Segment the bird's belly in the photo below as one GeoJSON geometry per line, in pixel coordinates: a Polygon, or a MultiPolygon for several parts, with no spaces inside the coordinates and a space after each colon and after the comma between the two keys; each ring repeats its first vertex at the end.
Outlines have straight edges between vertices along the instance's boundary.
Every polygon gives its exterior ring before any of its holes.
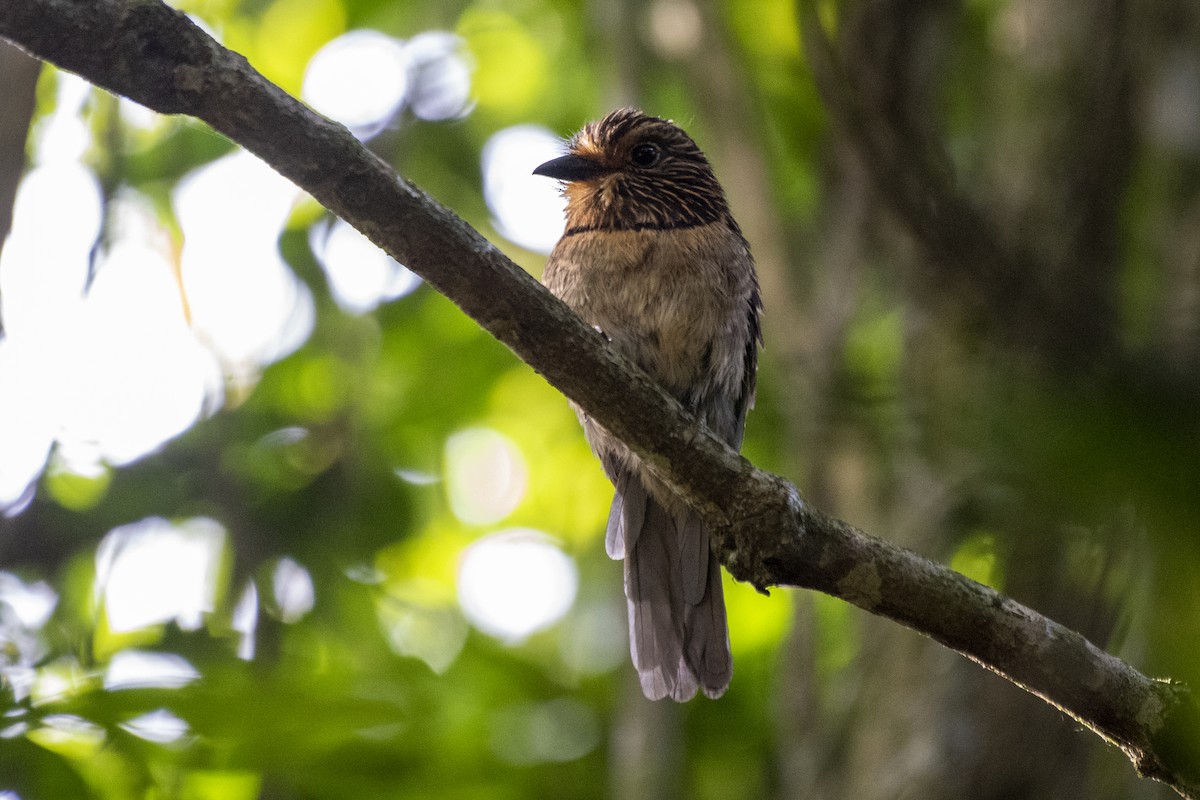
{"type": "Polygon", "coordinates": [[[618,349],[681,399],[702,381],[710,380],[714,360],[725,356],[726,348],[739,364],[744,343],[727,342],[721,335],[736,314],[731,297],[729,267],[703,248],[702,234],[685,238],[678,232],[598,232],[581,235],[569,255],[576,265],[569,285],[556,292],[589,323],[600,328],[618,349]]]}

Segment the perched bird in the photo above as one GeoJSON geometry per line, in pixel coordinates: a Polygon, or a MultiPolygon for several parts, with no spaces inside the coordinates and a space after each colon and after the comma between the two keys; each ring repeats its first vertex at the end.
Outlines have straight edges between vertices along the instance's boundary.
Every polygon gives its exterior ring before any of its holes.
{"type": "MultiPolygon", "coordinates": [[[[752,256],[705,155],[684,131],[671,122],[626,107],[587,125],[570,139],[568,154],[539,165],[533,173],[564,181],[566,230],[547,261],[543,283],[732,447],[740,448],[746,415],[754,400],[762,305],[752,256]]],[[[629,610],[631,656],[647,698],[687,701],[700,689],[712,699],[723,695],[731,680],[732,666],[719,563],[710,553],[709,535],[696,512],[645,468],[637,456],[576,407],[591,446],[616,489],[606,532],[606,550],[613,559],[624,559],[624,581],[629,610]]]]}

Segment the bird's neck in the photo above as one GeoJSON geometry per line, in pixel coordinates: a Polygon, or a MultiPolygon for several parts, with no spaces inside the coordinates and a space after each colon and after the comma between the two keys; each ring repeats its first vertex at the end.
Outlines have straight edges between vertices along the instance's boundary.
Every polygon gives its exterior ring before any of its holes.
{"type": "Polygon", "coordinates": [[[567,187],[566,230],[570,232],[596,231],[655,230],[688,229],[723,221],[733,224],[722,197],[709,198],[704,202],[693,201],[688,198],[675,199],[671,202],[644,203],[634,202],[619,191],[619,187],[612,182],[602,181],[592,184],[572,184],[567,187]]]}

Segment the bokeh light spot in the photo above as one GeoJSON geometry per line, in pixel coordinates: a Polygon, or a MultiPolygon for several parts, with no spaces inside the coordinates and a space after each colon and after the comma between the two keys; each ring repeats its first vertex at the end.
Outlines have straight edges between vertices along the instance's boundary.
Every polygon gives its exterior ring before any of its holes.
{"type": "Polygon", "coordinates": [[[474,543],[463,552],[458,575],[458,598],[464,613],[475,626],[486,633],[509,643],[518,643],[534,633],[555,623],[569,611],[576,595],[578,579],[575,563],[546,535],[530,529],[512,529],[491,535],[474,543]]]}
{"type": "Polygon", "coordinates": [[[379,132],[404,102],[409,88],[409,65],[405,47],[400,41],[374,30],[355,30],[337,37],[317,51],[308,63],[303,84],[303,97],[320,113],[344,124],[362,138],[368,138],[379,132]]]}
{"type": "Polygon", "coordinates": [[[89,757],[102,745],[106,738],[106,734],[103,728],[79,716],[71,714],[53,714],[42,718],[42,727],[28,733],[28,738],[47,749],[70,757],[83,758],[89,757]]]}
{"type": "Polygon", "coordinates": [[[194,329],[203,342],[210,346],[235,384],[248,384],[256,378],[259,369],[297,348],[310,334],[316,314],[311,294],[294,276],[278,252],[277,241],[299,190],[251,154],[239,150],[189,173],[179,183],[172,197],[184,238],[182,257],[183,285],[194,329]]]}
{"type": "Polygon", "coordinates": [[[120,725],[122,729],[144,740],[163,745],[175,743],[184,738],[189,731],[189,727],[185,721],[169,711],[161,708],[138,716],[120,725]]]}
{"type": "Polygon", "coordinates": [[[189,330],[165,233],[146,203],[132,192],[121,192],[111,200],[109,235],[95,262],[95,278],[85,295],[90,254],[99,232],[99,191],[94,176],[79,164],[57,164],[34,170],[21,185],[12,234],[0,258],[0,291],[6,335],[0,342],[0,385],[18,388],[0,394],[0,505],[14,508],[45,465],[51,447],[57,439],[62,502],[76,507],[103,491],[103,482],[77,483],[71,492],[70,476],[101,477],[101,463],[124,464],[141,457],[191,425],[221,393],[214,359],[189,330]]]}
{"type": "Polygon", "coordinates": [[[692,0],[654,0],[647,9],[648,27],[651,42],[663,56],[673,59],[682,59],[696,52],[703,42],[703,21],[700,11],[692,0]]]}
{"type": "Polygon", "coordinates": [[[143,651],[130,649],[118,652],[111,658],[105,671],[104,686],[105,690],[116,690],[136,688],[176,688],[187,685],[200,677],[198,671],[184,658],[178,654],[143,651]]]}
{"type": "Polygon", "coordinates": [[[371,311],[381,303],[396,299],[416,289],[421,282],[419,277],[389,256],[354,228],[340,219],[334,219],[327,225],[314,225],[310,230],[310,245],[326,273],[334,300],[345,310],[352,313],[363,313],[371,311]]]}
{"type": "Polygon", "coordinates": [[[543,254],[549,253],[562,234],[565,222],[565,202],[556,181],[532,174],[537,165],[563,154],[564,141],[543,127],[522,125],[501,130],[489,139],[482,152],[482,164],[485,198],[493,217],[493,224],[500,234],[524,248],[543,254]]]}
{"type": "Polygon", "coordinates": [[[629,656],[626,607],[624,598],[603,600],[586,603],[581,602],[573,609],[568,623],[563,625],[559,640],[559,649],[562,660],[575,674],[583,676],[603,673],[627,664],[629,656]]]}
{"type": "Polygon", "coordinates": [[[137,240],[120,239],[103,257],[82,312],[73,346],[74,366],[66,376],[61,439],[68,454],[76,443],[95,447],[98,457],[112,464],[125,464],[139,458],[191,426],[201,414],[209,397],[218,393],[215,362],[187,327],[172,266],[160,252],[137,240]]]}
{"type": "Polygon", "coordinates": [[[305,568],[291,558],[284,557],[277,562],[272,577],[272,586],[276,609],[281,620],[286,623],[294,623],[311,611],[315,603],[315,589],[311,575],[305,568]]]}
{"type": "Polygon", "coordinates": [[[527,485],[527,470],[524,459],[518,447],[512,440],[496,431],[488,428],[472,428],[458,432],[448,438],[446,445],[446,485],[452,511],[462,521],[475,524],[489,524],[501,520],[514,510],[524,495],[527,485]]]}
{"type": "Polygon", "coordinates": [[[430,121],[440,121],[461,117],[470,112],[471,68],[462,38],[446,31],[427,31],[412,38],[406,46],[412,77],[409,106],[417,117],[430,121]]]}
{"type": "Polygon", "coordinates": [[[258,620],[258,596],[257,585],[252,581],[248,581],[232,613],[232,627],[239,635],[239,641],[237,651],[238,657],[244,660],[250,660],[254,658],[256,641],[255,637],[258,620]]]}
{"type": "Polygon", "coordinates": [[[96,556],[96,592],[102,599],[110,629],[119,633],[172,621],[185,630],[194,630],[202,624],[203,616],[214,609],[219,565],[225,542],[225,530],[219,523],[207,518],[194,518],[175,525],[162,518],[153,517],[112,529],[100,544],[96,556]]]}

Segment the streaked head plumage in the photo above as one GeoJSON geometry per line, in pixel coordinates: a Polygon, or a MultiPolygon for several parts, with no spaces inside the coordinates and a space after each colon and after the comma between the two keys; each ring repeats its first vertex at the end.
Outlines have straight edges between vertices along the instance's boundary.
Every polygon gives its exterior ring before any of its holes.
{"type": "Polygon", "coordinates": [[[568,201],[568,227],[595,229],[662,229],[697,226],[729,218],[725,197],[704,154],[687,133],[671,121],[651,116],[632,108],[621,108],[599,120],[587,124],[568,141],[568,154],[539,166],[534,173],[563,180],[568,201]]]}

